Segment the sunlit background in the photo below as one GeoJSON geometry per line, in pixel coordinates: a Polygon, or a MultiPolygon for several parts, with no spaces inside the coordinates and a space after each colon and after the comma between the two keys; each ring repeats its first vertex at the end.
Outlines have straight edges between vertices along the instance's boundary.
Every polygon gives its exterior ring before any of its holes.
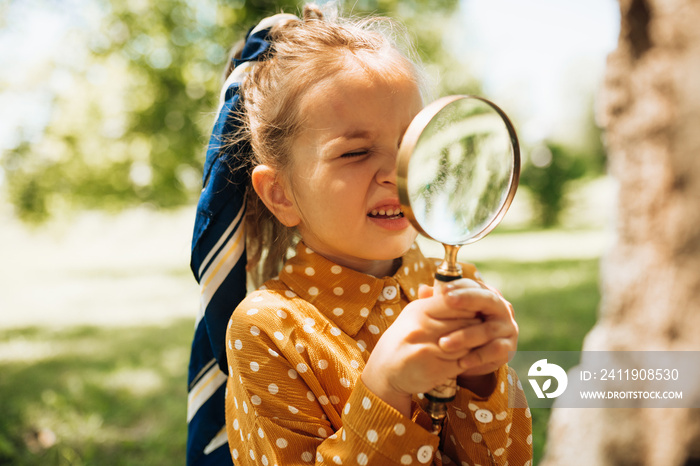
{"type": "MultiPolygon", "coordinates": [[[[261,17],[280,10],[299,11],[296,1],[192,0],[0,0],[0,260],[0,438],[0,464],[117,464],[115,457],[134,464],[162,464],[184,455],[187,356],[199,291],[188,269],[189,244],[206,143],[228,47],[261,17]]],[[[486,277],[514,302],[521,328],[520,348],[532,350],[575,350],[594,321],[599,296],[597,264],[610,235],[614,187],[605,172],[604,137],[595,122],[595,99],[603,78],[606,55],[616,47],[619,24],[618,4],[612,0],[357,0],[343,5],[344,11],[385,13],[406,23],[435,86],[435,94],[476,93],[495,101],[509,114],[519,132],[524,158],[521,189],[501,228],[461,253],[463,259],[476,262],[486,277]]],[[[544,447],[547,413],[535,414],[535,449],[538,456],[544,447]]],[[[441,247],[424,241],[422,245],[429,255],[441,255],[441,247]]]]}

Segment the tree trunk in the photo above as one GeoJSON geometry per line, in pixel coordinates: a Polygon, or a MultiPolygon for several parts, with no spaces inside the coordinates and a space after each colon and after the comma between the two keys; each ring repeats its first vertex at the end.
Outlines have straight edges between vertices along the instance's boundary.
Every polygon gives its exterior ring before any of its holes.
{"type": "MultiPolygon", "coordinates": [[[[599,320],[584,342],[584,350],[700,350],[700,0],[621,0],[621,30],[617,49],[609,56],[599,115],[606,132],[610,172],[618,184],[616,241],[602,263],[602,299],[599,320]]],[[[558,409],[553,410],[544,465],[691,465],[700,458],[700,415],[697,409],[644,408],[640,409],[558,409]]]]}

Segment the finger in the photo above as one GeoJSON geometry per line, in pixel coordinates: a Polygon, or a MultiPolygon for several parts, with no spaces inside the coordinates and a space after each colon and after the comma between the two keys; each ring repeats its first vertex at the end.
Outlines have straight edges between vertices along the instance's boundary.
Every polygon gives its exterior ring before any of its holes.
{"type": "Polygon", "coordinates": [[[490,320],[474,325],[463,326],[457,330],[443,336],[439,340],[439,347],[446,352],[456,352],[468,350],[482,346],[498,338],[511,338],[515,332],[509,323],[502,320],[490,320]]]}
{"type": "Polygon", "coordinates": [[[497,294],[489,290],[482,288],[475,289],[473,288],[456,288],[447,292],[445,296],[445,302],[449,307],[469,313],[480,313],[486,316],[510,315],[507,303],[504,299],[497,294]]]}
{"type": "Polygon", "coordinates": [[[434,293],[433,287],[424,284],[420,284],[422,285],[419,285],[418,294],[418,298],[420,299],[432,297],[434,293]]]}
{"type": "Polygon", "coordinates": [[[459,365],[466,371],[473,373],[486,368],[499,367],[508,362],[509,351],[514,351],[516,342],[511,339],[505,338],[493,340],[487,344],[477,348],[472,349],[468,354],[459,360],[459,365]]]}

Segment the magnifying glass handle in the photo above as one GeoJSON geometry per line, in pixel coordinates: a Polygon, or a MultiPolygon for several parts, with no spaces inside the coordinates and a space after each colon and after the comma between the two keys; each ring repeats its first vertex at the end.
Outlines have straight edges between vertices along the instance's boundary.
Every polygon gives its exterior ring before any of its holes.
{"type": "MultiPolygon", "coordinates": [[[[436,435],[440,434],[447,412],[447,404],[455,399],[457,388],[457,383],[456,379],[448,379],[445,383],[424,394],[428,402],[426,412],[430,415],[432,422],[432,433],[436,435]]],[[[440,295],[444,294],[446,285],[450,282],[462,277],[461,269],[456,262],[456,258],[459,246],[453,246],[445,244],[445,260],[438,268],[435,275],[434,290],[434,295],[440,295]]]]}

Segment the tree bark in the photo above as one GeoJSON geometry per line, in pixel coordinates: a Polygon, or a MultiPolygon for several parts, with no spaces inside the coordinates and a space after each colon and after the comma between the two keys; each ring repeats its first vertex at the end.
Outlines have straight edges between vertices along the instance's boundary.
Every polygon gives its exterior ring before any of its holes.
{"type": "MultiPolygon", "coordinates": [[[[602,260],[602,298],[598,323],[586,337],[583,350],[693,350],[700,351],[700,2],[695,0],[620,0],[621,26],[618,47],[608,58],[606,76],[599,107],[599,120],[605,129],[610,173],[618,182],[615,244],[602,260]]],[[[700,457],[700,416],[697,409],[557,409],[552,410],[544,465],[691,465],[700,457]]]]}

